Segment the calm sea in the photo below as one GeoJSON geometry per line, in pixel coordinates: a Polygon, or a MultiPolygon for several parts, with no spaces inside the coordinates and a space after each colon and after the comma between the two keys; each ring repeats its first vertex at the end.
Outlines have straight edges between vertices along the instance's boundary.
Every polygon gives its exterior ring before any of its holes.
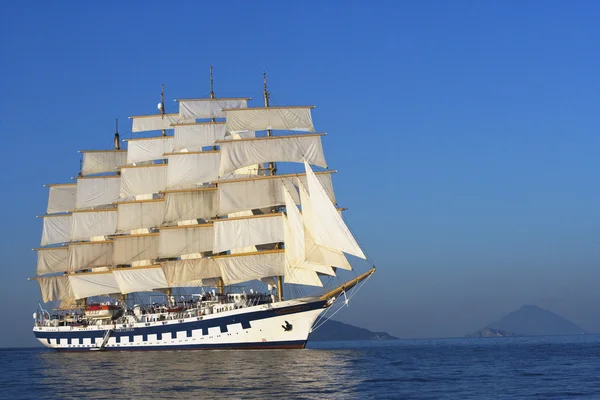
{"type": "Polygon", "coordinates": [[[107,399],[155,398],[166,399],[217,399],[221,398],[246,399],[289,398],[466,399],[556,399],[577,398],[600,399],[600,336],[565,337],[417,340],[312,343],[306,350],[248,351],[198,351],[58,353],[41,349],[0,349],[0,397],[4,399],[75,399],[84,398],[107,399]]]}

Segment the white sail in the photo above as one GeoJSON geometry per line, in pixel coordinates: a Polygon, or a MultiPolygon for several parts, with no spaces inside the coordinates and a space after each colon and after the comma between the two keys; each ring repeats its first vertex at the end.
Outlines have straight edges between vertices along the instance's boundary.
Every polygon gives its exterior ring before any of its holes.
{"type": "Polygon", "coordinates": [[[217,180],[219,173],[220,151],[206,151],[203,152],[170,153],[168,156],[167,181],[167,190],[193,188],[212,181],[217,180]]]}
{"type": "Polygon", "coordinates": [[[160,192],[166,190],[167,164],[149,164],[140,166],[122,168],[121,173],[121,179],[120,194],[121,198],[132,197],[142,195],[146,195],[160,192]]]}
{"type": "Polygon", "coordinates": [[[94,296],[107,295],[113,293],[120,293],[120,288],[117,283],[114,276],[111,272],[102,272],[98,273],[86,273],[70,275],[68,276],[75,299],[79,299],[94,296]]]}
{"type": "Polygon", "coordinates": [[[365,255],[347,227],[338,211],[332,203],[319,180],[312,170],[309,164],[305,162],[305,166],[307,175],[308,188],[313,216],[311,223],[315,230],[315,240],[317,244],[342,251],[346,253],[354,255],[361,258],[366,259],[365,255]]]}
{"type": "Polygon", "coordinates": [[[113,264],[129,264],[136,262],[156,259],[158,255],[159,233],[155,233],[151,234],[114,236],[113,255],[113,264]]]}
{"type": "Polygon", "coordinates": [[[282,242],[284,241],[281,214],[266,214],[244,217],[221,219],[214,221],[214,252],[217,253],[234,249],[263,244],[282,242]]]}
{"type": "Polygon", "coordinates": [[[76,198],[77,188],[76,183],[72,183],[68,184],[57,184],[47,185],[49,188],[49,194],[47,210],[47,214],[66,212],[76,208],[76,198]]]}
{"type": "Polygon", "coordinates": [[[222,278],[225,285],[229,285],[268,277],[284,275],[285,263],[285,257],[283,251],[271,251],[267,252],[260,252],[249,254],[231,255],[214,257],[220,269],[222,278]]]}
{"type": "MultiPolygon", "coordinates": [[[[236,212],[241,211],[264,208],[285,204],[285,200],[283,196],[282,188],[285,184],[297,205],[300,202],[297,185],[297,180],[298,176],[303,182],[307,182],[305,174],[290,174],[286,175],[264,176],[254,178],[226,180],[218,181],[219,203],[218,215],[225,215],[236,212]]],[[[326,187],[331,202],[335,202],[335,198],[331,180],[331,174],[335,171],[325,171],[317,174],[319,180],[324,187],[326,187]]]]}
{"type": "Polygon", "coordinates": [[[206,220],[217,216],[217,188],[206,188],[204,189],[194,189],[181,191],[165,192],[165,213],[163,222],[166,224],[171,224],[175,222],[184,221],[195,219],[201,219],[206,220]]]}
{"type": "Polygon", "coordinates": [[[134,292],[147,291],[151,291],[168,287],[168,283],[161,267],[157,266],[158,267],[140,268],[126,268],[113,270],[114,277],[120,289],[121,293],[125,294],[134,292]]]}
{"type": "Polygon", "coordinates": [[[150,200],[143,200],[124,202],[118,203],[117,218],[117,231],[122,232],[145,228],[159,227],[162,223],[165,209],[165,199],[152,199],[150,200]]]}
{"type": "Polygon", "coordinates": [[[208,258],[198,258],[163,262],[161,265],[167,280],[169,287],[175,287],[184,285],[193,282],[200,286],[202,280],[209,278],[217,278],[221,276],[221,272],[216,260],[208,258]]]}
{"type": "Polygon", "coordinates": [[[247,108],[247,98],[207,98],[205,99],[183,99],[177,100],[179,103],[179,113],[180,119],[190,120],[216,118],[225,118],[226,114],[222,111],[223,109],[238,108],[247,108]]]}
{"type": "Polygon", "coordinates": [[[327,168],[322,148],[321,137],[324,134],[306,134],[304,135],[262,137],[248,139],[232,140],[221,140],[217,143],[221,146],[221,161],[219,175],[223,176],[234,171],[239,168],[258,163],[272,162],[296,162],[300,163],[305,160],[314,165],[327,168]]]}
{"type": "Polygon", "coordinates": [[[226,130],[229,132],[246,131],[244,130],[256,131],[272,129],[273,130],[306,131],[314,132],[314,128],[310,111],[313,106],[300,106],[298,107],[280,107],[258,108],[251,108],[231,109],[225,110],[226,114],[226,130]]]}
{"type": "Polygon", "coordinates": [[[217,140],[221,140],[225,138],[225,122],[204,122],[206,123],[183,124],[174,126],[174,132],[173,151],[179,151],[183,150],[192,151],[201,151],[203,147],[210,146],[214,144],[217,140]]]}
{"type": "Polygon", "coordinates": [[[212,224],[202,224],[198,225],[185,225],[160,229],[158,256],[162,258],[177,257],[184,255],[205,252],[213,250],[213,243],[214,233],[212,224]]]}
{"type": "Polygon", "coordinates": [[[52,244],[68,242],[71,236],[72,214],[56,214],[54,215],[47,215],[43,216],[43,228],[42,233],[41,246],[46,246],[52,244]]]}
{"type": "Polygon", "coordinates": [[[173,136],[160,136],[158,137],[131,139],[127,140],[128,144],[127,157],[127,164],[131,164],[156,160],[164,159],[164,153],[169,153],[173,151],[173,142],[174,144],[173,136]]]}
{"type": "Polygon", "coordinates": [[[116,233],[117,217],[117,211],[116,207],[111,209],[85,210],[86,211],[73,212],[72,217],[71,240],[88,240],[93,237],[110,235],[116,233]]]}
{"type": "Polygon", "coordinates": [[[113,246],[113,241],[97,241],[95,242],[84,242],[71,244],[68,249],[68,271],[74,271],[102,266],[108,266],[112,264],[113,246]]]}
{"type": "Polygon", "coordinates": [[[67,247],[52,247],[50,248],[42,248],[36,249],[38,253],[37,268],[36,274],[37,276],[45,274],[68,271],[68,251],[67,247]]]}
{"type": "Polygon", "coordinates": [[[68,299],[73,297],[73,294],[70,283],[67,276],[54,276],[50,277],[41,277],[36,279],[40,287],[43,302],[45,303],[51,301],[68,299]]]}
{"type": "Polygon", "coordinates": [[[120,181],[120,177],[115,175],[109,175],[111,176],[91,177],[78,178],[77,182],[76,203],[76,208],[79,209],[107,205],[112,203],[119,198],[120,181]]]}
{"type": "Polygon", "coordinates": [[[117,168],[126,164],[127,154],[127,150],[88,150],[79,152],[83,154],[83,160],[81,172],[84,175],[97,174],[102,173],[115,172],[117,168]]]}
{"type": "Polygon", "coordinates": [[[316,229],[312,221],[314,220],[312,208],[309,195],[304,185],[298,181],[302,208],[302,216],[304,224],[305,252],[305,259],[310,262],[326,265],[348,270],[352,270],[352,268],[343,252],[316,244],[314,238],[316,229]]]}
{"type": "MultiPolygon", "coordinates": [[[[284,193],[286,200],[286,208],[287,216],[283,219],[284,223],[286,236],[285,240],[286,268],[286,274],[292,274],[297,269],[303,269],[328,275],[335,276],[335,273],[329,265],[310,262],[305,259],[305,234],[303,218],[288,192],[284,188],[284,193]]],[[[308,276],[311,283],[318,282],[321,287],[321,281],[313,279],[312,274],[302,274],[297,276],[308,276]]]]}
{"type": "Polygon", "coordinates": [[[179,116],[179,114],[158,114],[156,115],[132,116],[129,118],[133,120],[132,127],[132,132],[141,132],[159,130],[172,129],[171,125],[182,121],[179,116]]]}

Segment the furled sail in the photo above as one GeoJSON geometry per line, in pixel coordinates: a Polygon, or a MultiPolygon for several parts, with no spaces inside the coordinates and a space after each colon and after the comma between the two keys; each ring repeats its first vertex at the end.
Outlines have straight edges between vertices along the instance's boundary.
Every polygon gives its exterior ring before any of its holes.
{"type": "Polygon", "coordinates": [[[113,293],[120,293],[121,291],[112,272],[94,272],[90,273],[86,273],[70,275],[68,276],[75,299],[85,298],[93,296],[106,295],[113,293]]]}
{"type": "Polygon", "coordinates": [[[365,255],[345,224],[341,216],[335,207],[331,202],[323,186],[311,168],[309,164],[305,162],[305,166],[307,175],[308,188],[312,210],[312,219],[311,223],[315,230],[315,242],[320,245],[338,250],[366,259],[365,255]]]}
{"type": "Polygon", "coordinates": [[[172,129],[171,125],[181,121],[179,114],[157,114],[155,115],[133,116],[129,117],[133,120],[132,128],[132,132],[139,132],[172,129]]]}
{"type": "Polygon", "coordinates": [[[234,171],[239,168],[254,164],[268,162],[296,162],[300,163],[305,160],[314,165],[327,168],[322,148],[321,137],[325,134],[302,134],[304,135],[280,136],[276,136],[255,138],[234,140],[221,140],[217,142],[221,147],[221,162],[219,175],[223,176],[234,171]]]}
{"type": "Polygon", "coordinates": [[[170,224],[177,222],[198,219],[207,220],[217,215],[217,188],[200,188],[194,189],[170,191],[166,191],[165,196],[165,213],[163,223],[170,224]]]}
{"type": "Polygon", "coordinates": [[[248,130],[252,131],[269,130],[267,129],[278,130],[301,131],[307,131],[314,132],[314,128],[310,111],[313,106],[298,106],[296,107],[270,107],[230,109],[225,110],[226,114],[226,130],[229,132],[235,132],[248,130]]]}
{"type": "Polygon", "coordinates": [[[285,263],[284,250],[273,250],[269,251],[220,256],[213,257],[219,266],[224,284],[229,285],[267,277],[280,276],[284,275],[285,263]]]}
{"type": "MultiPolygon", "coordinates": [[[[226,180],[218,181],[219,201],[218,215],[222,216],[236,212],[270,207],[278,205],[284,205],[285,201],[282,190],[283,186],[287,187],[297,205],[300,202],[297,185],[297,178],[300,178],[302,182],[306,182],[306,174],[291,174],[287,175],[263,176],[252,178],[226,180]]],[[[319,180],[327,192],[331,202],[335,202],[335,198],[331,178],[331,174],[336,171],[324,171],[316,174],[319,180]]]]}
{"type": "Polygon", "coordinates": [[[263,214],[244,217],[238,217],[214,220],[214,252],[217,253],[234,249],[263,244],[282,242],[284,241],[281,213],[263,214]]]}
{"type": "Polygon", "coordinates": [[[168,283],[161,267],[157,265],[156,267],[134,268],[126,268],[113,270],[114,277],[120,289],[121,293],[125,294],[134,292],[147,291],[151,291],[168,287],[168,283]]]}
{"type": "Polygon", "coordinates": [[[160,230],[158,255],[162,258],[178,257],[183,255],[194,254],[213,250],[213,245],[214,233],[212,224],[197,224],[195,225],[185,225],[163,228],[160,230]]]}
{"type": "Polygon", "coordinates": [[[84,150],[79,152],[83,154],[83,160],[81,172],[84,175],[97,174],[102,173],[115,172],[117,168],[126,164],[127,154],[127,150],[84,150]]]}
{"type": "Polygon", "coordinates": [[[93,237],[110,235],[116,233],[117,219],[117,208],[112,208],[110,209],[100,209],[77,211],[72,213],[72,217],[71,240],[88,240],[93,237]]]}
{"type": "Polygon", "coordinates": [[[66,271],[68,267],[68,249],[65,245],[64,247],[58,247],[40,248],[36,249],[38,258],[36,276],[53,273],[66,271]]]}
{"type": "Polygon", "coordinates": [[[305,252],[305,259],[310,262],[337,267],[342,269],[353,270],[344,254],[339,250],[329,248],[316,244],[314,239],[315,233],[315,228],[312,223],[314,219],[309,195],[304,185],[300,182],[298,182],[301,200],[302,210],[302,216],[304,224],[305,252]]]}
{"type": "Polygon", "coordinates": [[[206,99],[183,99],[177,100],[179,103],[179,115],[180,119],[189,120],[216,118],[225,118],[226,115],[223,109],[241,108],[247,108],[247,98],[208,98],[206,99]]]}
{"type": "Polygon", "coordinates": [[[200,281],[210,278],[217,278],[221,276],[221,272],[216,260],[209,258],[197,258],[195,259],[188,259],[163,262],[161,265],[169,286],[170,287],[175,287],[195,283],[199,286],[203,283],[200,281]]]}
{"type": "Polygon", "coordinates": [[[76,208],[76,198],[77,188],[76,183],[71,183],[67,184],[53,184],[45,185],[49,187],[49,194],[47,210],[47,214],[66,212],[76,208]]]}
{"type": "Polygon", "coordinates": [[[189,189],[212,181],[217,180],[219,173],[220,151],[206,151],[204,152],[194,152],[172,153],[168,153],[167,184],[167,189],[171,190],[176,189],[189,189]]]}
{"type": "Polygon", "coordinates": [[[128,235],[114,237],[113,254],[113,264],[130,264],[136,262],[156,259],[158,255],[159,233],[152,233],[150,234],[128,235]]]}
{"type": "Polygon", "coordinates": [[[120,182],[120,177],[116,175],[108,175],[110,176],[90,177],[81,177],[77,180],[76,203],[76,208],[79,209],[107,205],[112,203],[119,198],[120,182]]]}
{"type": "Polygon", "coordinates": [[[142,200],[123,202],[118,203],[117,218],[117,231],[122,232],[145,228],[159,227],[162,223],[165,209],[165,199],[152,199],[148,200],[142,200]]]}
{"type": "Polygon", "coordinates": [[[68,242],[71,237],[72,214],[54,214],[52,215],[43,215],[43,224],[41,246],[45,246],[53,244],[68,242]]]}
{"type": "Polygon", "coordinates": [[[113,246],[113,241],[94,241],[92,242],[82,242],[69,245],[68,252],[68,263],[69,271],[74,271],[102,266],[108,266],[112,264],[113,246]]]}
{"type": "Polygon", "coordinates": [[[203,147],[213,145],[217,140],[221,140],[225,138],[225,122],[202,122],[204,123],[182,124],[174,125],[174,132],[173,151],[179,151],[183,150],[192,151],[201,151],[203,147]]]}
{"type": "Polygon", "coordinates": [[[136,196],[157,193],[166,190],[167,164],[149,164],[147,165],[123,167],[121,171],[121,179],[120,194],[121,198],[134,197],[136,196]]]}
{"type": "Polygon", "coordinates": [[[68,276],[54,276],[50,277],[40,277],[36,279],[40,287],[43,302],[45,303],[51,301],[68,299],[73,297],[73,293],[71,287],[68,276]]]}
{"type": "Polygon", "coordinates": [[[164,159],[164,154],[172,152],[174,140],[173,136],[158,136],[158,137],[131,139],[127,140],[128,144],[127,157],[126,164],[131,164],[156,160],[164,159]]]}

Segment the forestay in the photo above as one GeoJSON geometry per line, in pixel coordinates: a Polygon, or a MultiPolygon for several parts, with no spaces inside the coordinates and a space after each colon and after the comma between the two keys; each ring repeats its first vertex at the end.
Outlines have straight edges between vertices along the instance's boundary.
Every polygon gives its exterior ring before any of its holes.
{"type": "Polygon", "coordinates": [[[87,210],[72,213],[72,217],[71,240],[88,240],[92,237],[110,235],[116,233],[117,219],[117,208],[109,209],[87,210]]]}
{"type": "Polygon", "coordinates": [[[100,273],[93,273],[69,275],[69,279],[75,299],[85,298],[93,296],[106,295],[114,293],[119,293],[120,289],[113,274],[110,272],[104,272],[100,273]]]}
{"type": "Polygon", "coordinates": [[[327,168],[322,148],[321,137],[324,134],[308,134],[302,135],[271,137],[264,137],[248,139],[232,140],[222,140],[218,142],[221,148],[221,161],[219,175],[223,176],[234,171],[239,168],[258,163],[273,162],[296,162],[300,163],[305,160],[314,165],[327,168]]]}
{"type": "Polygon", "coordinates": [[[69,280],[67,276],[54,276],[50,277],[41,277],[36,279],[40,287],[42,297],[42,301],[45,303],[51,301],[67,299],[73,297],[73,294],[69,280]]]}
{"type": "Polygon", "coordinates": [[[213,240],[214,232],[212,224],[202,224],[198,225],[185,225],[174,227],[164,228],[160,230],[158,255],[162,258],[177,257],[184,255],[205,252],[213,250],[213,240]]]}
{"type": "Polygon", "coordinates": [[[125,294],[134,292],[145,291],[152,291],[154,290],[169,287],[161,266],[156,267],[136,268],[128,268],[113,270],[114,277],[120,289],[121,293],[125,294]]]}
{"type": "Polygon", "coordinates": [[[151,164],[147,165],[122,168],[121,174],[121,183],[120,192],[121,198],[157,193],[166,190],[167,168],[167,164],[151,164]]]}
{"type": "Polygon", "coordinates": [[[73,183],[71,184],[57,184],[47,185],[49,188],[49,194],[47,210],[48,214],[71,211],[76,208],[76,201],[77,185],[73,183]]]}
{"type": "Polygon", "coordinates": [[[81,174],[85,175],[114,172],[117,168],[126,164],[127,156],[127,150],[103,150],[101,151],[80,151],[83,155],[83,160],[81,174]]]}
{"type": "Polygon", "coordinates": [[[191,259],[171,261],[165,262],[161,264],[162,268],[167,280],[169,288],[183,285],[188,286],[191,282],[199,286],[202,284],[203,279],[220,277],[221,273],[216,260],[209,258],[199,258],[195,259],[191,259]]]}
{"type": "Polygon", "coordinates": [[[42,233],[41,246],[44,246],[52,244],[68,242],[71,237],[72,214],[60,214],[58,215],[47,215],[43,216],[43,228],[42,233]]]}
{"type": "Polygon", "coordinates": [[[36,249],[38,253],[37,268],[36,274],[37,276],[45,274],[67,271],[68,267],[68,251],[67,247],[53,247],[49,248],[42,248],[36,249]]]}
{"type": "Polygon", "coordinates": [[[201,151],[203,147],[213,145],[217,140],[221,140],[225,138],[225,122],[208,122],[206,123],[188,124],[174,125],[174,132],[173,151],[179,151],[183,150],[192,151],[201,151]]]}
{"type": "Polygon", "coordinates": [[[223,109],[238,108],[247,108],[247,98],[215,98],[213,99],[184,99],[178,100],[179,104],[179,113],[180,119],[190,120],[216,118],[225,118],[226,114],[222,111],[223,109]]]}
{"type": "Polygon", "coordinates": [[[111,204],[119,198],[120,182],[120,177],[115,175],[109,175],[111,176],[93,177],[89,177],[79,178],[77,181],[76,208],[80,209],[111,204]]]}
{"type": "Polygon", "coordinates": [[[231,255],[215,257],[214,258],[219,266],[224,284],[229,285],[267,277],[280,276],[284,275],[285,256],[283,250],[259,252],[250,254],[246,253],[242,255],[231,255]]]}
{"type": "Polygon", "coordinates": [[[335,249],[366,259],[365,255],[345,224],[341,216],[335,207],[331,202],[326,192],[321,183],[306,161],[305,166],[307,174],[308,189],[312,211],[312,218],[311,225],[314,227],[315,241],[319,245],[335,249]]]}
{"type": "Polygon", "coordinates": [[[117,232],[123,232],[137,229],[158,227],[162,224],[165,207],[165,199],[153,199],[151,200],[143,200],[119,203],[117,213],[117,232]]]}
{"type": "Polygon", "coordinates": [[[171,125],[176,123],[180,121],[183,122],[179,117],[179,114],[159,114],[155,115],[135,116],[129,117],[133,120],[132,127],[132,132],[139,132],[172,129],[171,125]]]}
{"type": "Polygon", "coordinates": [[[174,153],[168,154],[167,183],[167,190],[180,189],[189,189],[218,179],[218,175],[220,158],[220,151],[208,151],[204,152],[194,152],[174,153]]]}
{"type": "Polygon", "coordinates": [[[217,253],[224,251],[263,244],[282,242],[284,239],[281,212],[274,214],[267,214],[245,217],[222,219],[214,221],[214,252],[217,253]]]}
{"type": "Polygon", "coordinates": [[[217,188],[208,188],[206,189],[195,189],[184,191],[166,192],[165,197],[165,213],[163,222],[166,224],[171,224],[176,222],[197,219],[207,220],[217,215],[217,188]]]}
{"type": "MultiPolygon", "coordinates": [[[[284,185],[289,191],[296,204],[300,202],[297,185],[297,178],[300,178],[302,182],[306,182],[306,174],[291,174],[287,175],[268,176],[245,179],[224,180],[218,182],[219,202],[218,215],[225,215],[235,212],[263,208],[285,204],[282,189],[284,185]]],[[[336,202],[331,179],[331,174],[335,171],[325,171],[317,173],[318,179],[325,188],[332,203],[336,202]]]]}
{"type": "Polygon", "coordinates": [[[113,245],[113,241],[97,241],[95,242],[85,242],[70,244],[68,251],[68,261],[69,271],[75,271],[83,269],[87,269],[95,267],[112,265],[113,245]]]}
{"type": "Polygon", "coordinates": [[[158,248],[159,236],[157,232],[152,234],[138,235],[118,236],[114,237],[113,254],[113,264],[130,264],[133,262],[149,260],[153,260],[157,258],[158,254],[158,248]]]}
{"type": "Polygon", "coordinates": [[[314,132],[314,128],[310,111],[313,106],[301,106],[297,107],[281,107],[230,109],[226,110],[226,130],[229,132],[235,132],[248,130],[253,131],[266,130],[270,129],[275,130],[283,130],[306,131],[314,132]]]}
{"type": "Polygon", "coordinates": [[[127,160],[127,164],[137,163],[162,159],[165,158],[163,154],[173,152],[173,136],[159,136],[159,137],[132,139],[128,140],[127,160]]]}
{"type": "Polygon", "coordinates": [[[310,262],[326,265],[348,270],[353,270],[346,257],[341,251],[317,245],[314,239],[315,233],[315,228],[312,221],[314,220],[310,199],[307,191],[304,185],[298,181],[302,208],[302,217],[304,224],[305,254],[305,259],[310,262]]]}

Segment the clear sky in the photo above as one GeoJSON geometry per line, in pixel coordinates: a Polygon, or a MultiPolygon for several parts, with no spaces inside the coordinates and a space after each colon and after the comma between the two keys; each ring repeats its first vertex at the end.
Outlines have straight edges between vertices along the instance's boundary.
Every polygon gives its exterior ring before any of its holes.
{"type": "MultiPolygon", "coordinates": [[[[565,316],[589,330],[600,332],[600,212],[598,108],[600,104],[600,3],[593,1],[343,1],[268,2],[231,0],[224,2],[4,2],[0,16],[0,128],[4,144],[2,184],[0,249],[2,258],[0,346],[34,345],[30,319],[40,297],[38,285],[25,279],[34,275],[36,255],[30,249],[39,245],[41,222],[34,217],[44,213],[48,192],[41,184],[67,181],[78,172],[78,149],[110,148],[117,116],[125,138],[132,128],[126,116],[155,113],[161,83],[165,82],[167,99],[207,96],[209,63],[215,67],[215,91],[218,96],[250,96],[260,103],[263,70],[268,72],[273,104],[318,105],[313,114],[316,130],[328,132],[324,146],[329,166],[341,171],[333,177],[340,205],[350,208],[344,215],[379,269],[339,320],[404,337],[462,337],[524,304],[537,304],[565,316]]],[[[176,111],[174,103],[167,102],[167,111],[176,111]]]]}

